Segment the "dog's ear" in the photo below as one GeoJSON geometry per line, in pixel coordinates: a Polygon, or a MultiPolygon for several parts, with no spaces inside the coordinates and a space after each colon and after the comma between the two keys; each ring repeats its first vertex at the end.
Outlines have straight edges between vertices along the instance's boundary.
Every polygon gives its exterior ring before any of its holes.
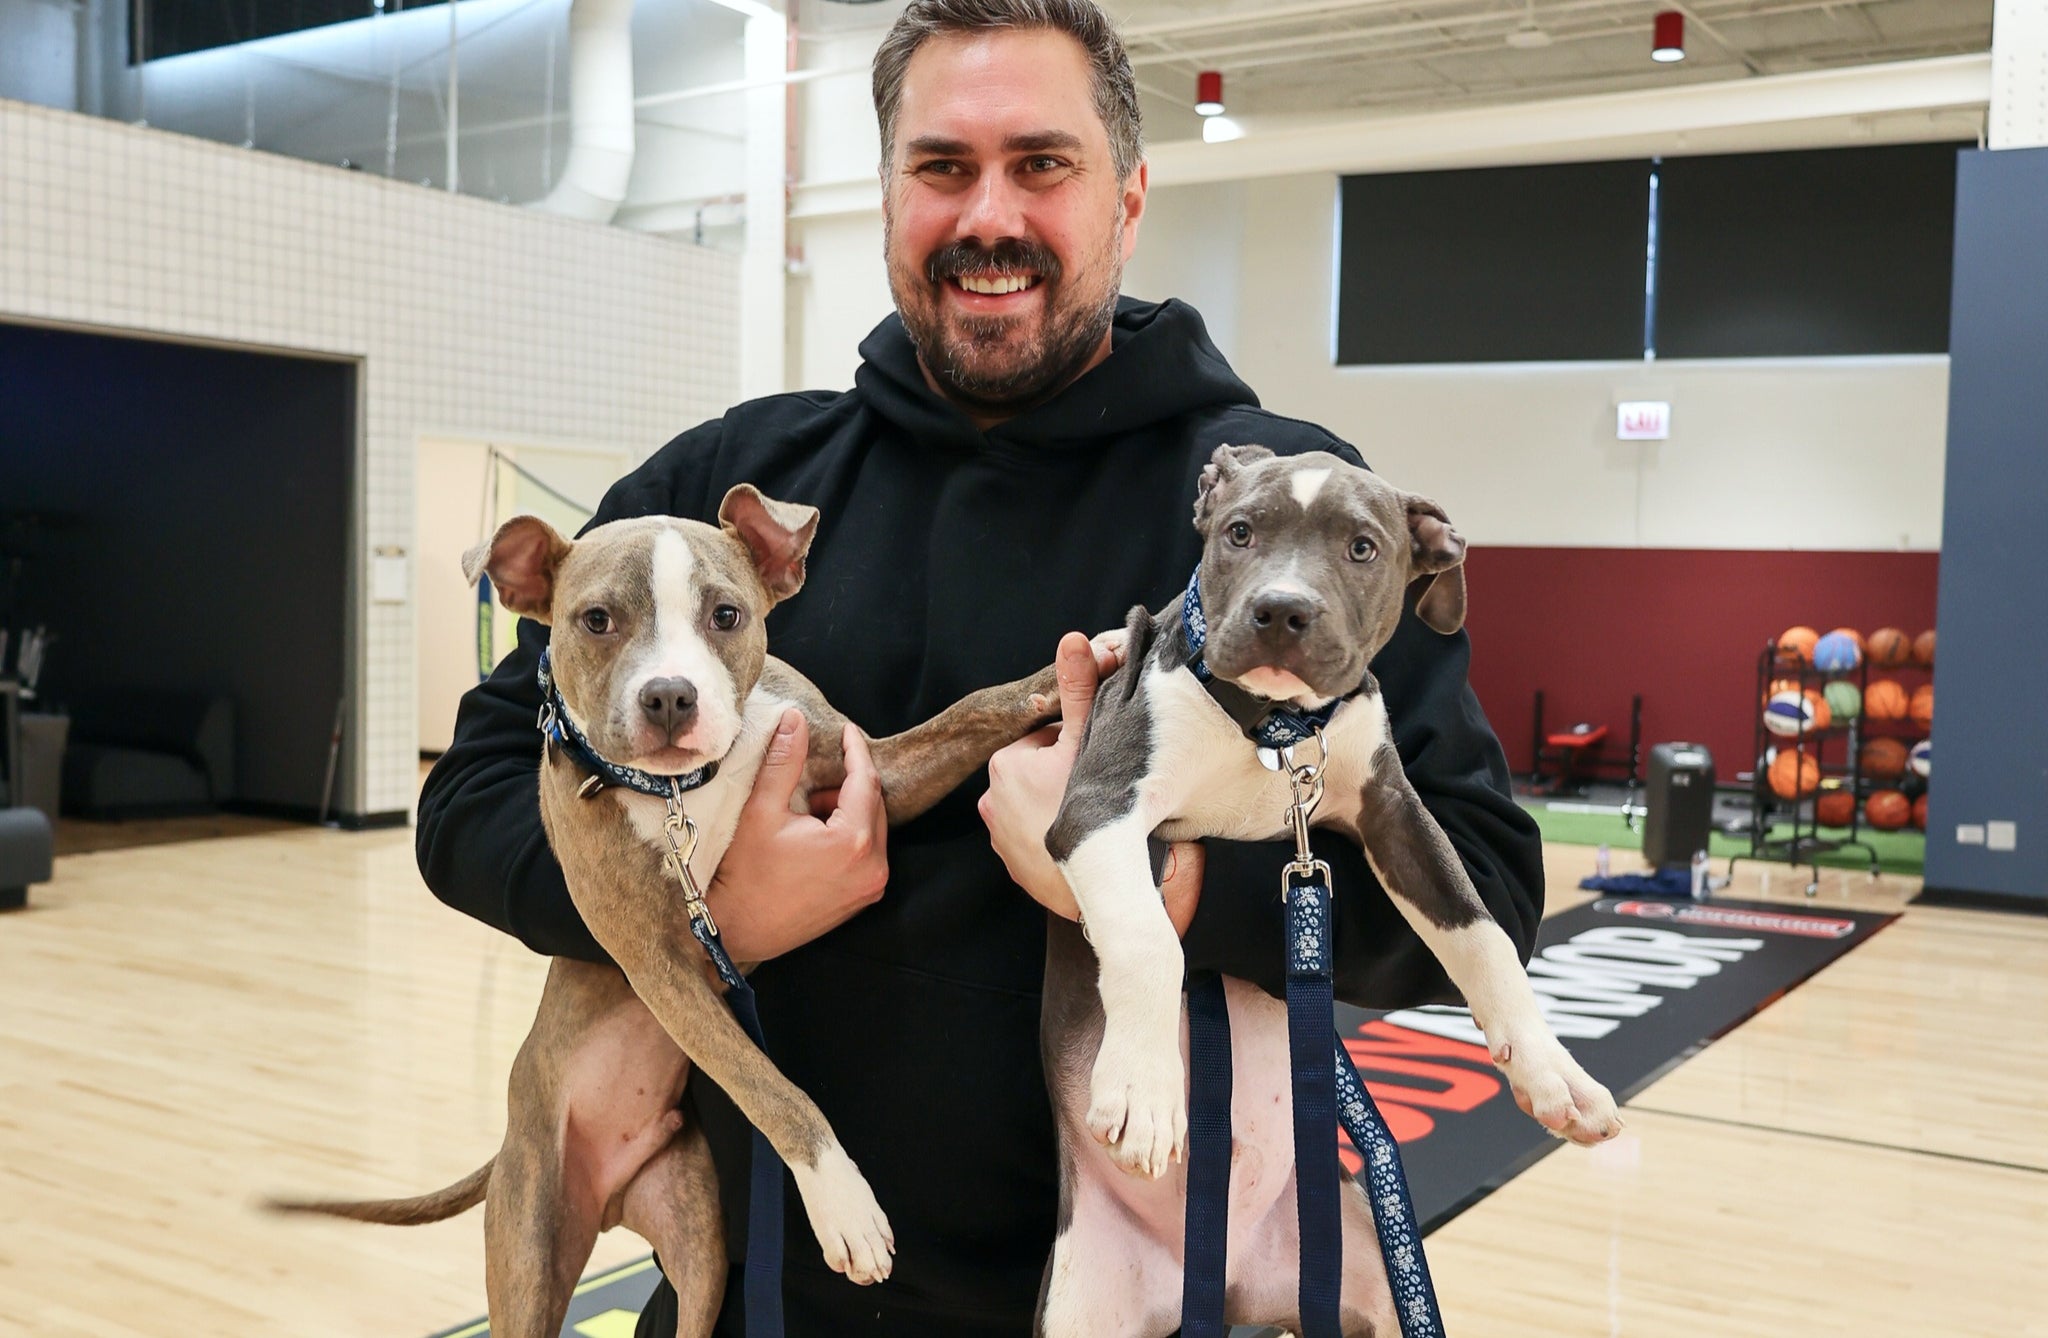
{"type": "Polygon", "coordinates": [[[1406,500],[1406,513],[1411,539],[1411,571],[1415,583],[1422,587],[1415,610],[1424,623],[1439,633],[1449,635],[1461,629],[1466,615],[1466,587],[1463,566],[1467,546],[1439,505],[1428,499],[1411,493],[1406,500]]]}
{"type": "Polygon", "coordinates": [[[805,582],[807,553],[815,537],[820,515],[817,508],[768,498],[750,484],[740,484],[727,491],[718,513],[720,528],[743,543],[772,600],[779,602],[795,594],[805,582]]]}
{"type": "Polygon", "coordinates": [[[545,624],[549,622],[555,574],[572,547],[552,526],[534,515],[520,515],[504,523],[489,542],[469,549],[461,559],[465,577],[471,584],[487,573],[505,608],[545,624]]]}
{"type": "Polygon", "coordinates": [[[1272,458],[1274,453],[1264,446],[1222,444],[1217,447],[1199,479],[1194,510],[1194,525],[1205,537],[1221,492],[1226,491],[1228,483],[1247,466],[1258,461],[1272,458]]]}

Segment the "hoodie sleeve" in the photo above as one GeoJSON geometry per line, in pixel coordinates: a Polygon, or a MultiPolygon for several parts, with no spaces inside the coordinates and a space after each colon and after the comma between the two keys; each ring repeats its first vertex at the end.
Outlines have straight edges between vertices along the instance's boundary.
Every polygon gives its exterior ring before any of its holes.
{"type": "MultiPolygon", "coordinates": [[[[1532,819],[1512,801],[1505,755],[1466,680],[1471,647],[1466,633],[1440,637],[1409,616],[1372,665],[1390,714],[1393,738],[1411,783],[1460,856],[1480,897],[1527,961],[1542,912],[1544,890],[1540,835],[1532,819]]],[[[1357,1007],[1386,1009],[1458,1000],[1442,968],[1381,888],[1357,843],[1327,830],[1313,834],[1314,851],[1331,866],[1335,897],[1335,995],[1357,1007]]],[[[1283,993],[1284,915],[1279,895],[1281,867],[1293,855],[1292,843],[1237,843],[1208,840],[1202,894],[1185,942],[1188,963],[1252,981],[1276,996],[1283,993]]]]}
{"type": "MultiPolygon", "coordinates": [[[[538,953],[600,962],[608,960],[573,905],[561,870],[545,838],[538,802],[540,743],[536,722],[541,701],[535,673],[548,628],[521,618],[517,645],[483,683],[463,695],[451,745],[430,771],[420,795],[415,854],[424,880],[439,900],[515,937],[538,953]]],[[[627,517],[653,514],[698,515],[704,512],[722,424],[715,420],[678,437],[608,491],[589,526],[627,517]]]]}

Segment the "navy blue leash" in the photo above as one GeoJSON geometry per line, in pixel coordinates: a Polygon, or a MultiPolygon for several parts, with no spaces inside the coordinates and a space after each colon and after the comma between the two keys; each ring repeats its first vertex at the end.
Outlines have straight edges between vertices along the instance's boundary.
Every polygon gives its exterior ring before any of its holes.
{"type": "MultiPolygon", "coordinates": [[[[612,785],[663,798],[668,802],[663,827],[668,853],[663,856],[663,868],[681,887],[691,930],[727,988],[727,999],[741,1028],[765,1055],[766,1043],[759,1016],[757,996],[728,953],[689,864],[698,836],[696,825],[682,810],[682,795],[705,785],[717,774],[717,761],[682,776],[663,777],[613,764],[595,751],[571,718],[551,678],[549,651],[543,648],[538,675],[544,698],[538,723],[548,745],[564,748],[590,775],[578,793],[587,798],[612,785]]],[[[784,1247],[785,1165],[757,1127],[752,1132],[747,1253],[743,1281],[747,1338],[784,1338],[784,1317],[781,1285],[784,1247]]]]}
{"type": "MultiPolygon", "coordinates": [[[[1308,848],[1308,819],[1321,795],[1321,766],[1295,768],[1290,752],[1285,759],[1295,794],[1288,815],[1298,851],[1283,873],[1287,944],[1286,979],[1300,1250],[1299,1338],[1341,1338],[1342,1231],[1340,1178],[1334,1130],[1339,1120],[1364,1162],[1367,1193],[1403,1338],[1441,1338],[1443,1327],[1398,1149],[1331,1022],[1333,1012],[1331,871],[1308,848]]],[[[1191,983],[1189,994],[1190,1057],[1189,1188],[1184,1249],[1182,1338],[1222,1338],[1229,1164],[1229,1024],[1219,984],[1209,1000],[1208,977],[1191,983]],[[1211,1069],[1219,1052],[1224,1066],[1220,1084],[1211,1069]],[[1225,1129],[1219,1141],[1212,1128],[1219,1117],[1225,1129]]]]}

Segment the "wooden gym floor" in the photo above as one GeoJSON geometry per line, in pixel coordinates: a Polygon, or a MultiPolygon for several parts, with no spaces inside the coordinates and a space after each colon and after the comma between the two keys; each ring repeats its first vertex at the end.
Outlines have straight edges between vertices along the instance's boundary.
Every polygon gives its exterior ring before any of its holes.
{"type": "MultiPolygon", "coordinates": [[[[542,960],[432,900],[415,872],[409,830],[354,834],[305,829],[66,857],[26,911],[0,917],[0,1335],[420,1337],[483,1312],[480,1214],[413,1231],[266,1218],[251,1207],[267,1191],[393,1196],[441,1186],[481,1163],[500,1139],[504,1078],[540,990],[542,960]]],[[[2048,918],[1910,907],[1901,921],[1648,1089],[1628,1108],[1628,1134],[1597,1152],[1562,1149],[1430,1238],[1449,1332],[1461,1338],[1611,1335],[2048,1336],[2048,918]]],[[[1912,880],[1826,872],[1819,904],[1899,909],[1916,888],[1912,880]]],[[[1803,904],[1804,871],[1744,867],[1734,894],[1803,904]]],[[[1554,908],[1576,904],[1592,851],[1556,846],[1550,853],[1554,908]]],[[[641,1254],[639,1242],[618,1231],[601,1241],[593,1269],[641,1254]]]]}

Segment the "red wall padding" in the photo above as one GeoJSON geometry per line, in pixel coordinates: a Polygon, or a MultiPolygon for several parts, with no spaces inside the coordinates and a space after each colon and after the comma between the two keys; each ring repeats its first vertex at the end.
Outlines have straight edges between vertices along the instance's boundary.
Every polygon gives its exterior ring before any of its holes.
{"type": "MultiPolygon", "coordinates": [[[[1805,552],[1583,548],[1474,548],[1468,558],[1468,625],[1474,645],[1471,681],[1518,774],[1530,769],[1533,693],[1544,690],[1546,731],[1562,731],[1579,722],[1609,725],[1609,756],[1625,756],[1630,696],[1642,694],[1645,766],[1650,745],[1677,740],[1706,744],[1724,783],[1752,766],[1755,658],[1762,645],[1790,626],[1804,623],[1823,633],[1842,625],[1867,633],[1881,626],[1896,626],[1912,636],[1934,625],[1938,554],[1923,552],[1805,552]]],[[[1901,677],[1909,691],[1926,677],[1909,672],[1901,677]]]]}

